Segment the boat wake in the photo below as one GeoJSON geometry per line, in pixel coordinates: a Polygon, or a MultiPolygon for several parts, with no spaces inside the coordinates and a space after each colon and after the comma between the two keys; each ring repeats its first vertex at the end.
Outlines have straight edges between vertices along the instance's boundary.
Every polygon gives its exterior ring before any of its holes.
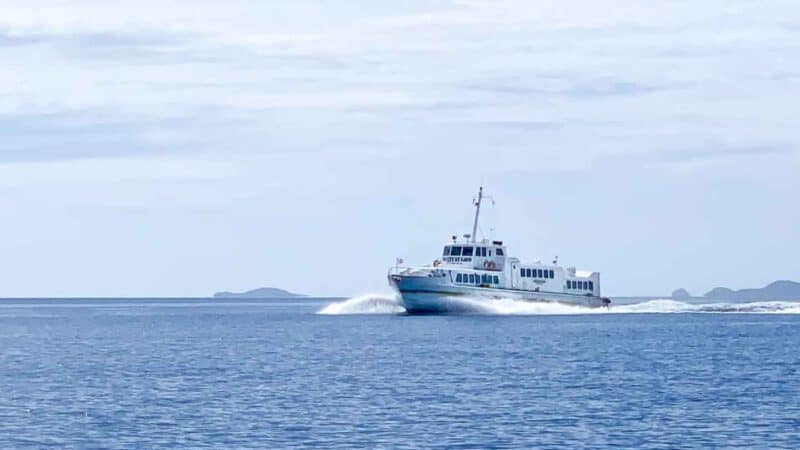
{"type": "MultiPolygon", "coordinates": [[[[762,314],[800,314],[800,302],[774,301],[735,303],[692,304],[668,299],[649,300],[640,303],[621,305],[614,305],[610,308],[592,308],[554,303],[535,303],[511,299],[497,299],[489,301],[482,299],[463,297],[451,297],[446,300],[458,308],[459,314],[500,315],[572,315],[595,314],[632,314],[655,313],[739,313],[762,314]]],[[[332,303],[319,310],[316,314],[333,315],[381,314],[406,314],[399,296],[384,294],[366,294],[338,302],[332,303]]]]}
{"type": "Polygon", "coordinates": [[[317,312],[317,314],[330,315],[374,314],[402,314],[406,312],[398,296],[383,294],[365,294],[342,301],[329,304],[317,312]]]}

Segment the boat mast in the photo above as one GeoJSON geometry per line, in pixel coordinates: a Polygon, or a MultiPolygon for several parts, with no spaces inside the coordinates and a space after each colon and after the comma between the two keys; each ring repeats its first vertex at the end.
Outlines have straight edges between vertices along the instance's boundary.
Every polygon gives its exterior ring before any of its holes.
{"type": "Polygon", "coordinates": [[[479,216],[481,203],[483,195],[482,194],[482,185],[479,189],[479,193],[476,201],[473,202],[476,207],[476,211],[475,216],[472,233],[472,242],[476,244],[476,236],[479,216]]]}

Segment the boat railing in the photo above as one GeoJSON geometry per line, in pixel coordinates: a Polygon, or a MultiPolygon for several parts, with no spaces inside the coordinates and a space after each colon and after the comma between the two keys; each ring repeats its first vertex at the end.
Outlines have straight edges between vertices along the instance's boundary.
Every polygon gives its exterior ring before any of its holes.
{"type": "Polygon", "coordinates": [[[441,272],[441,267],[427,266],[419,266],[413,267],[396,265],[389,268],[388,275],[391,276],[399,275],[410,276],[431,276],[431,274],[436,274],[441,272]]]}
{"type": "Polygon", "coordinates": [[[399,275],[404,271],[408,270],[408,268],[404,266],[398,266],[393,266],[389,268],[388,273],[389,276],[395,275],[399,275]]]}

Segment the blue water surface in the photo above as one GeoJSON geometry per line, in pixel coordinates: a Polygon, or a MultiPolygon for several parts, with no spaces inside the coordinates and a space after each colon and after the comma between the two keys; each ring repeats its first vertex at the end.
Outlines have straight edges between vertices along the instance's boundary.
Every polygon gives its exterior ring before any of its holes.
{"type": "Polygon", "coordinates": [[[497,316],[318,315],[314,313],[331,300],[229,301],[202,299],[169,300],[6,300],[0,301],[0,448],[665,448],[800,448],[800,315],[718,313],[497,316]]]}

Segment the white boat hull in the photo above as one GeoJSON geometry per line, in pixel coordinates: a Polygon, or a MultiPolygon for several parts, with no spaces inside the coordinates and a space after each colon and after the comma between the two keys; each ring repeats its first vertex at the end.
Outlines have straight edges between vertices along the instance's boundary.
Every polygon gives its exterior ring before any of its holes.
{"type": "Polygon", "coordinates": [[[540,292],[492,287],[462,286],[450,284],[445,278],[414,276],[390,275],[389,280],[390,284],[399,294],[404,307],[409,314],[422,314],[480,312],[483,306],[490,306],[492,302],[502,299],[511,299],[521,301],[541,303],[559,303],[573,306],[592,307],[609,307],[609,300],[594,296],[547,292],[540,292]]]}

